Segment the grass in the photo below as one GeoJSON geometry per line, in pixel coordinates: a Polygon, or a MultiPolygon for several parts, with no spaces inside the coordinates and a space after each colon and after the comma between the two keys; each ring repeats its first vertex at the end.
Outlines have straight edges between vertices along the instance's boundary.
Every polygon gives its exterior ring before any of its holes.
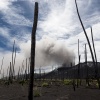
{"type": "Polygon", "coordinates": [[[64,85],[72,85],[72,80],[67,80],[66,78],[63,82],[64,85]]]}
{"type": "Polygon", "coordinates": [[[20,82],[19,80],[19,84],[23,85],[27,83],[27,81],[23,80],[21,80],[20,82]]]}
{"type": "Polygon", "coordinates": [[[34,92],[33,96],[36,97],[40,97],[41,95],[41,88],[35,87],[34,91],[33,94],[34,92]]]}
{"type": "Polygon", "coordinates": [[[9,85],[11,83],[9,81],[5,81],[4,83],[5,85],[9,85]]]}
{"type": "Polygon", "coordinates": [[[34,93],[34,97],[40,97],[41,95],[41,93],[37,90],[35,90],[34,93]]]}
{"type": "Polygon", "coordinates": [[[42,87],[46,87],[50,85],[46,82],[44,82],[43,84],[42,82],[42,87]]]}
{"type": "Polygon", "coordinates": [[[96,83],[96,86],[99,87],[99,85],[100,84],[96,83]]]}

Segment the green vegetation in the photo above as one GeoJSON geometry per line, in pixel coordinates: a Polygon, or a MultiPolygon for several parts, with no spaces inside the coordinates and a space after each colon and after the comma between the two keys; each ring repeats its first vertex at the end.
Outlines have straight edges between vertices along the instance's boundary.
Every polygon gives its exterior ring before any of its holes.
{"type": "Polygon", "coordinates": [[[46,82],[44,82],[43,84],[42,82],[42,87],[46,87],[50,85],[46,82]]]}
{"type": "Polygon", "coordinates": [[[40,90],[35,90],[34,93],[34,97],[40,97],[41,95],[42,94],[38,91],[40,90]]]}
{"type": "Polygon", "coordinates": [[[99,87],[99,85],[100,84],[96,83],[96,86],[99,87]]]}
{"type": "Polygon", "coordinates": [[[19,84],[23,85],[28,82],[24,80],[22,80],[18,82],[20,83],[19,84]]]}
{"type": "Polygon", "coordinates": [[[72,80],[67,80],[66,78],[63,82],[64,85],[72,85],[72,80]]]}
{"type": "Polygon", "coordinates": [[[36,97],[40,97],[41,95],[41,88],[37,87],[35,87],[34,90],[33,94],[34,92],[33,96],[36,97]]]}

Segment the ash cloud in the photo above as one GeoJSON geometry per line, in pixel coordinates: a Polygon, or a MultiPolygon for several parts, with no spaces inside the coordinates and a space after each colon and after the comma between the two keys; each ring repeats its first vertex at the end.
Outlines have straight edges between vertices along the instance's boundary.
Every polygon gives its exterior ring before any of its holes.
{"type": "Polygon", "coordinates": [[[68,46],[59,40],[53,39],[49,37],[45,36],[39,41],[37,41],[36,46],[36,50],[35,65],[36,67],[40,67],[41,65],[41,67],[48,66],[60,65],[64,64],[69,65],[74,62],[74,59],[75,55],[73,51],[67,48],[67,47],[68,46]]]}

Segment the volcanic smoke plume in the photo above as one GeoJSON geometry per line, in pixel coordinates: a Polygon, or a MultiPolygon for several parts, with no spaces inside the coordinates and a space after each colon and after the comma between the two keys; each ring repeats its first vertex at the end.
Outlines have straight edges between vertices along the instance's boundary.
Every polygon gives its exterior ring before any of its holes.
{"type": "Polygon", "coordinates": [[[42,67],[47,66],[59,65],[63,64],[69,65],[72,63],[73,63],[75,55],[74,55],[73,51],[69,50],[65,44],[58,40],[50,38],[51,37],[44,36],[41,40],[36,42],[36,50],[35,65],[37,67],[38,67],[42,66],[40,67],[44,66],[42,67]]]}

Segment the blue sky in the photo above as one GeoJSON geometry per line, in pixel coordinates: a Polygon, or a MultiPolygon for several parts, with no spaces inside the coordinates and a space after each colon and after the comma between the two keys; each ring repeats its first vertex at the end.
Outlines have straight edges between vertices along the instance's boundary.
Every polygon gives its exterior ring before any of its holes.
{"type": "MultiPolygon", "coordinates": [[[[33,22],[34,9],[34,5],[35,1],[39,2],[39,16],[37,32],[36,37],[38,43],[37,44],[45,38],[53,40],[56,42],[63,43],[67,48],[72,50],[75,54],[76,59],[75,62],[78,63],[77,58],[77,42],[79,38],[80,40],[80,47],[81,61],[84,61],[84,44],[87,43],[86,39],[80,24],[76,11],[75,4],[74,0],[4,0],[0,1],[0,65],[3,57],[4,57],[4,66],[5,70],[9,65],[10,60],[11,62],[11,55],[13,42],[15,39],[16,43],[17,51],[16,65],[16,69],[18,69],[17,66],[20,66],[24,58],[25,60],[27,56],[28,57],[29,57],[30,51],[30,47],[31,33],[33,22]]],[[[100,42],[100,5],[100,0],[86,0],[88,1],[81,0],[77,0],[78,5],[80,14],[85,27],[87,32],[90,39],[91,40],[90,30],[90,26],[94,27],[93,28],[94,37],[97,55],[98,61],[100,60],[99,53],[100,55],[100,46],[99,48],[100,42]]],[[[91,60],[91,56],[88,48],[88,60],[91,60]]]]}

